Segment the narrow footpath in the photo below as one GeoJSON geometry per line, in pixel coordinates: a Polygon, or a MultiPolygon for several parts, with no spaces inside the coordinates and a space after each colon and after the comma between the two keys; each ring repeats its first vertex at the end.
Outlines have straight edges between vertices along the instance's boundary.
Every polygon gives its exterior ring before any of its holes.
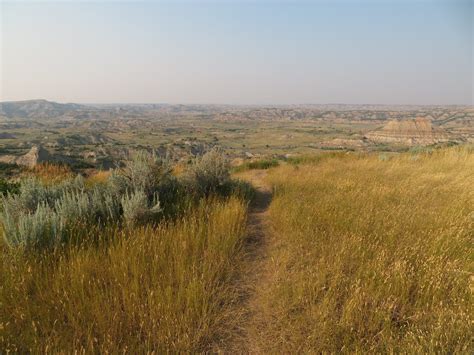
{"type": "Polygon", "coordinates": [[[231,344],[227,344],[223,352],[225,353],[254,354],[259,353],[257,342],[259,333],[258,329],[264,322],[263,317],[257,296],[265,286],[269,279],[268,260],[268,248],[271,241],[269,230],[268,209],[272,199],[272,188],[264,181],[267,174],[267,170],[249,170],[238,177],[252,184],[256,191],[256,195],[250,207],[247,225],[247,233],[245,266],[241,283],[244,296],[240,305],[243,316],[241,326],[231,344]]]}

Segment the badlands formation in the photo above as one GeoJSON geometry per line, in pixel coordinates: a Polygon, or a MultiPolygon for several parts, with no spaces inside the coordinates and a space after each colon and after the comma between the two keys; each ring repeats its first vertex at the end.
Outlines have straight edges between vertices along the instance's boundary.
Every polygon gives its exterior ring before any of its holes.
{"type": "Polygon", "coordinates": [[[370,132],[365,135],[365,138],[375,143],[391,143],[409,145],[428,145],[437,143],[446,142],[453,139],[450,134],[445,131],[441,128],[433,125],[431,120],[427,118],[420,117],[410,120],[394,120],[390,121],[381,129],[370,132]]]}

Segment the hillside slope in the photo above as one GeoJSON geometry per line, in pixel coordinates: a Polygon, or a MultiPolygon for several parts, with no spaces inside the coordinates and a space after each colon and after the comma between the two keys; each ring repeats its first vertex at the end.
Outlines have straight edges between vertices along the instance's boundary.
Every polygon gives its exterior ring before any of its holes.
{"type": "Polygon", "coordinates": [[[266,257],[267,281],[258,285],[254,299],[261,311],[251,334],[252,353],[469,353],[473,352],[472,331],[474,304],[472,296],[472,256],[474,196],[474,151],[460,148],[439,151],[429,155],[403,155],[387,160],[377,156],[341,154],[321,156],[310,165],[284,166],[269,171],[268,182],[273,185],[274,195],[269,210],[269,220],[272,239],[266,257]]]}
{"type": "Polygon", "coordinates": [[[0,116],[11,118],[15,117],[18,118],[51,118],[60,116],[72,111],[79,110],[86,107],[82,105],[69,103],[67,104],[62,104],[41,99],[39,100],[32,100],[8,102],[0,102],[0,116]]]}

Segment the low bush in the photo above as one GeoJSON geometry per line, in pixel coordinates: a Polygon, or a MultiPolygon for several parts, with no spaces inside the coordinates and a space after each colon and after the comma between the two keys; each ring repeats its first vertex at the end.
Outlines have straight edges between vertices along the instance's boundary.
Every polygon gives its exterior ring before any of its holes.
{"type": "Polygon", "coordinates": [[[194,161],[190,168],[183,174],[182,180],[188,191],[196,196],[208,196],[212,194],[224,194],[229,188],[231,181],[229,169],[230,168],[229,161],[219,149],[215,148],[213,149],[194,161]]]}
{"type": "Polygon", "coordinates": [[[7,193],[11,193],[13,194],[18,193],[19,189],[19,183],[15,183],[9,182],[7,180],[0,178],[0,196],[5,195],[9,194],[7,193]]]}
{"type": "MultiPolygon", "coordinates": [[[[126,223],[132,225],[157,221],[162,211],[160,207],[159,193],[163,192],[166,202],[171,201],[170,192],[164,192],[175,178],[171,176],[170,171],[163,162],[150,155],[139,153],[126,163],[124,169],[118,169],[110,175],[105,183],[97,184],[86,184],[84,179],[80,175],[75,178],[65,178],[54,184],[46,184],[37,178],[27,178],[22,182],[17,194],[9,194],[3,198],[0,210],[0,220],[3,226],[3,233],[6,243],[11,246],[35,247],[48,245],[55,246],[69,240],[69,231],[77,224],[102,226],[112,223],[120,223],[123,215],[126,223]]],[[[47,166],[40,168],[39,172],[46,172],[56,171],[56,167],[47,166]]]]}
{"type": "MultiPolygon", "coordinates": [[[[15,164],[12,164],[0,162],[0,179],[7,179],[19,174],[24,168],[15,164]]],[[[0,150],[0,155],[1,153],[1,148],[0,150]]]]}
{"type": "Polygon", "coordinates": [[[249,170],[264,169],[268,169],[279,166],[279,163],[277,159],[261,159],[263,160],[259,160],[247,162],[233,168],[233,172],[238,173],[236,172],[241,172],[249,170]]]}
{"type": "MultiPolygon", "coordinates": [[[[248,200],[253,192],[245,183],[231,180],[227,159],[215,148],[196,161],[181,177],[174,176],[171,166],[165,161],[145,152],[140,152],[131,157],[123,167],[106,174],[101,174],[100,179],[85,179],[80,175],[75,178],[70,177],[70,171],[56,166],[45,165],[34,171],[41,176],[23,180],[17,194],[8,194],[1,200],[0,221],[3,226],[4,239],[9,246],[39,247],[60,245],[70,241],[69,233],[77,225],[102,227],[109,224],[119,224],[124,223],[130,227],[151,223],[157,223],[163,218],[176,218],[201,198],[213,195],[225,196],[236,195],[248,200]],[[44,183],[43,178],[57,170],[61,176],[54,183],[44,183]]],[[[12,186],[9,190],[15,191],[12,186]]]]}
{"type": "Polygon", "coordinates": [[[120,215],[120,207],[116,196],[112,195],[106,188],[97,187],[87,190],[84,185],[84,179],[79,176],[74,179],[67,180],[55,185],[45,185],[36,179],[27,179],[22,182],[18,194],[14,195],[10,194],[4,197],[0,209],[0,217],[3,227],[3,233],[6,243],[11,246],[38,247],[55,246],[68,240],[68,231],[76,224],[90,225],[95,224],[102,225],[108,222],[117,222],[120,215]]]}
{"type": "Polygon", "coordinates": [[[125,223],[129,226],[133,227],[154,220],[156,215],[161,212],[160,203],[156,194],[154,201],[150,204],[148,197],[143,190],[136,190],[132,192],[127,192],[123,197],[122,195],[121,204],[123,211],[123,218],[125,223]]]}

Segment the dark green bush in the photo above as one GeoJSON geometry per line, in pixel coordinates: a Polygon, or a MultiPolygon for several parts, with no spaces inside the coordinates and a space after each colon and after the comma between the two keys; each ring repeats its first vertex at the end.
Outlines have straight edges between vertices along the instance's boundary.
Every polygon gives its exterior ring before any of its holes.
{"type": "Polygon", "coordinates": [[[279,166],[279,163],[277,159],[262,159],[264,160],[259,160],[255,161],[247,162],[234,168],[233,171],[236,172],[240,172],[250,170],[261,170],[268,169],[279,166]]]}
{"type": "Polygon", "coordinates": [[[4,179],[0,178],[0,196],[5,195],[6,195],[9,193],[15,194],[18,193],[19,189],[19,183],[11,183],[4,179]]]}

